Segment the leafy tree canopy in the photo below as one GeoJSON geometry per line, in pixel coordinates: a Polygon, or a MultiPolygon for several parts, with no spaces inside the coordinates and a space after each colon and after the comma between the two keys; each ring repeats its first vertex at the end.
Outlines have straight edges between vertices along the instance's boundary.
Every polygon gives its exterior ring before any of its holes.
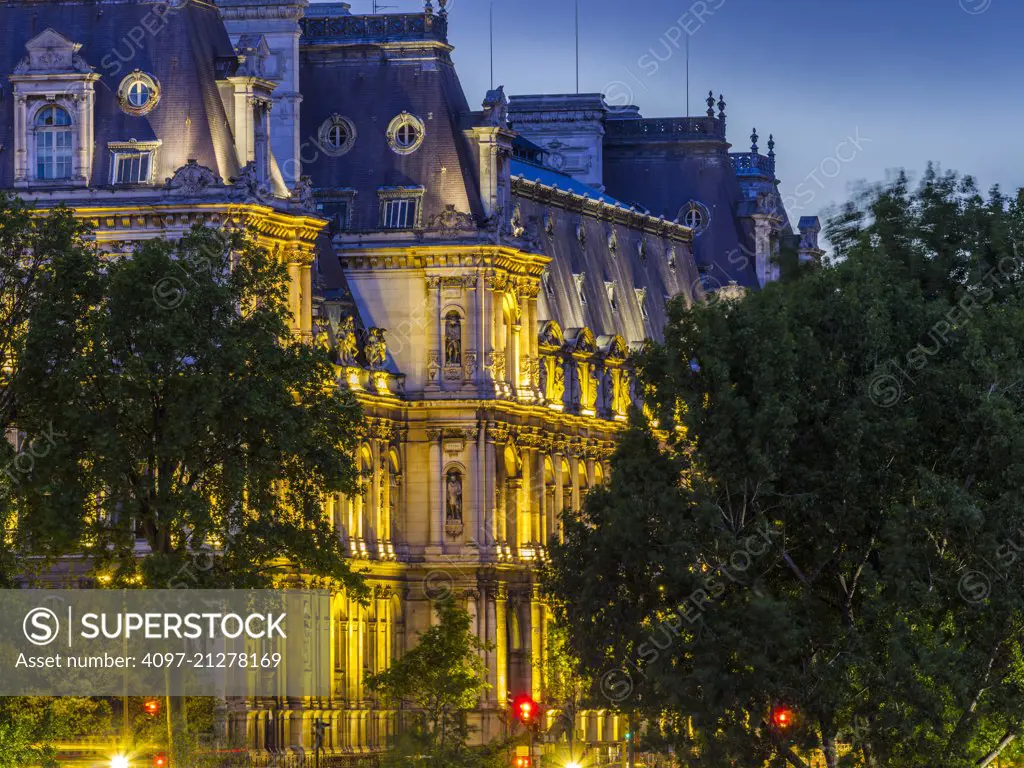
{"type": "Polygon", "coordinates": [[[327,354],[289,333],[287,269],[241,231],[227,233],[196,227],[177,242],[150,241],[121,257],[99,254],[67,214],[59,212],[26,238],[31,249],[54,241],[64,255],[53,260],[37,288],[41,298],[29,322],[10,389],[17,404],[17,422],[32,458],[12,479],[19,521],[13,550],[52,557],[82,552],[110,584],[159,587],[264,586],[292,566],[333,578],[353,589],[360,589],[325,511],[327,494],[354,490],[358,480],[353,458],[359,411],[352,395],[338,386],[327,354]],[[137,540],[148,544],[149,556],[137,558],[137,540]]]}
{"type": "Polygon", "coordinates": [[[424,727],[403,747],[413,750],[439,766],[474,765],[482,759],[482,755],[466,752],[466,743],[470,734],[465,715],[474,708],[488,686],[482,654],[485,646],[471,629],[471,618],[468,612],[449,599],[437,604],[438,622],[421,634],[417,645],[392,664],[386,671],[366,678],[366,686],[390,702],[408,704],[423,716],[424,727]]]}
{"type": "Polygon", "coordinates": [[[930,170],[916,191],[902,177],[842,210],[828,225],[834,259],[737,301],[673,307],[664,343],[649,348],[640,363],[647,399],[662,441],[638,418],[617,449],[610,484],[589,494],[583,512],[567,519],[565,545],[554,545],[548,582],[572,646],[617,707],[647,712],[649,724],[662,724],[684,755],[700,755],[700,764],[805,765],[810,750],[822,750],[828,764],[903,767],[987,765],[998,753],[1011,758],[1024,720],[1024,663],[1019,645],[1024,622],[1024,364],[1024,271],[1015,246],[1024,236],[1024,203],[1000,195],[979,196],[971,180],[930,170]],[[781,727],[772,714],[784,711],[792,715],[781,727]]]}

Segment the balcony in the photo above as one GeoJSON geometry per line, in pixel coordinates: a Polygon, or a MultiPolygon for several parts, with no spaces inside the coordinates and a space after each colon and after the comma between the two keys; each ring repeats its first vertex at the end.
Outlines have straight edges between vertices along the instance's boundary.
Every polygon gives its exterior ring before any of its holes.
{"type": "Polygon", "coordinates": [[[697,140],[725,140],[725,121],[719,118],[709,117],[689,118],[651,118],[610,120],[605,123],[606,136],[611,139],[697,140]]]}
{"type": "Polygon", "coordinates": [[[312,12],[300,21],[303,43],[308,44],[373,44],[415,41],[435,41],[447,44],[447,17],[430,13],[373,15],[367,16],[315,16],[312,12]]]}
{"type": "Polygon", "coordinates": [[[775,156],[764,156],[757,153],[748,152],[746,153],[730,153],[730,157],[735,173],[739,176],[763,176],[771,179],[775,178],[775,156]]]}

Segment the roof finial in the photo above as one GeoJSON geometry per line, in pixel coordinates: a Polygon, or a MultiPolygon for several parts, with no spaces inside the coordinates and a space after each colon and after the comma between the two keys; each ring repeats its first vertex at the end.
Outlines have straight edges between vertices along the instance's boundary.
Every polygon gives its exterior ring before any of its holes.
{"type": "Polygon", "coordinates": [[[708,106],[707,113],[708,118],[714,118],[714,112],[715,100],[713,95],[713,91],[709,90],[709,94],[706,102],[708,106]]]}
{"type": "Polygon", "coordinates": [[[443,16],[447,16],[447,11],[446,6],[448,0],[438,0],[439,8],[439,15],[443,16]]]}
{"type": "Polygon", "coordinates": [[[757,142],[759,137],[757,133],[756,127],[755,126],[750,137],[751,141],[751,151],[754,155],[758,153],[758,147],[757,142]]]}
{"type": "Polygon", "coordinates": [[[774,139],[772,134],[770,134],[768,144],[769,151],[768,156],[774,159],[775,155],[774,149],[775,145],[774,139]]]}
{"type": "Polygon", "coordinates": [[[726,116],[725,113],[726,101],[725,103],[724,98],[720,93],[718,104],[719,114],[718,116],[720,120],[724,120],[726,116]]]}
{"type": "Polygon", "coordinates": [[[428,14],[432,14],[433,12],[433,8],[431,0],[426,0],[425,5],[425,13],[428,14]]]}

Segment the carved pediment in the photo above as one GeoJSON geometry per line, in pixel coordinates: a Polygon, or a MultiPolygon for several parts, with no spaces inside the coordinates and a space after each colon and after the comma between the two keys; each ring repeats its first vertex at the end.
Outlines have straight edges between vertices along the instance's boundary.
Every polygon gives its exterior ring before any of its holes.
{"type": "Polygon", "coordinates": [[[457,211],[454,204],[447,204],[443,212],[433,215],[428,219],[427,230],[439,230],[443,232],[466,231],[476,230],[476,224],[471,214],[457,211]]]}
{"type": "Polygon", "coordinates": [[[564,336],[562,330],[556,321],[551,320],[544,323],[539,335],[539,343],[544,346],[560,348],[564,343],[564,336]]]}
{"type": "Polygon", "coordinates": [[[222,179],[213,170],[201,165],[195,159],[190,159],[185,166],[179,167],[171,178],[166,179],[165,188],[186,195],[195,195],[201,193],[211,186],[218,186],[222,184],[222,179]]]}
{"type": "Polygon", "coordinates": [[[78,72],[87,74],[93,71],[78,53],[83,45],[67,38],[51,28],[47,29],[27,42],[25,47],[29,54],[16,67],[15,74],[44,74],[78,72]]]}

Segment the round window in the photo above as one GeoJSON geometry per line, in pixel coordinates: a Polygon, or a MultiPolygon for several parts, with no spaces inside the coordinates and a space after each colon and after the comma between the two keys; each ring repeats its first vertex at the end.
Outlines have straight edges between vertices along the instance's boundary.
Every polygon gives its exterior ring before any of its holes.
{"type": "Polygon", "coordinates": [[[160,95],[159,85],[153,77],[137,70],[122,80],[118,93],[118,97],[122,110],[131,115],[140,116],[148,113],[156,106],[160,95]]]}
{"type": "Polygon", "coordinates": [[[330,155],[337,156],[347,153],[352,147],[356,137],[356,132],[353,124],[346,118],[335,113],[320,126],[320,142],[324,151],[330,155]]]}
{"type": "Polygon", "coordinates": [[[387,133],[387,137],[390,145],[394,151],[400,154],[408,154],[415,151],[422,144],[424,137],[424,124],[420,119],[404,111],[390,122],[387,133]]]}
{"type": "Polygon", "coordinates": [[[684,206],[680,212],[679,219],[685,226],[693,230],[696,235],[700,235],[706,230],[710,220],[710,214],[706,206],[696,201],[691,201],[684,206]]]}

